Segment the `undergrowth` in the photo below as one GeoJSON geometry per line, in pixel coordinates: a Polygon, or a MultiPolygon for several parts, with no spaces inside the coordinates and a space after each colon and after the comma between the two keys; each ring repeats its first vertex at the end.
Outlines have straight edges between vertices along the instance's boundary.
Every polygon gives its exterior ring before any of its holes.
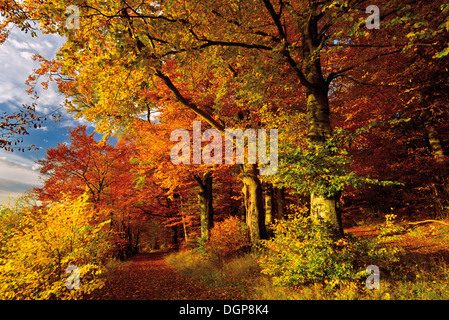
{"type": "MultiPolygon", "coordinates": [[[[389,217],[385,228],[379,237],[361,240],[349,234],[343,239],[335,241],[325,236],[326,230],[313,230],[306,218],[298,216],[278,223],[273,226],[275,237],[249,252],[236,251],[231,255],[228,247],[225,260],[214,257],[216,250],[205,250],[204,243],[196,248],[174,253],[166,258],[168,264],[188,276],[210,287],[230,287],[240,291],[240,297],[247,299],[281,300],[298,299],[440,299],[449,299],[449,280],[447,262],[441,257],[433,259],[411,252],[405,252],[390,242],[401,240],[397,233],[405,231],[394,225],[394,217],[389,217]],[[366,288],[366,266],[374,264],[380,268],[380,288],[372,290],[366,288]]],[[[419,236],[420,229],[415,229],[414,236],[419,236]]]]}

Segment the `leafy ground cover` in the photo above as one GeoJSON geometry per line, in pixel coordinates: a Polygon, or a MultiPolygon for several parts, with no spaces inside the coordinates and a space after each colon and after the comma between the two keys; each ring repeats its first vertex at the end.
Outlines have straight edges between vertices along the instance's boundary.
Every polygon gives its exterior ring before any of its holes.
{"type": "MultiPolygon", "coordinates": [[[[262,253],[249,253],[241,255],[218,265],[194,249],[173,253],[166,257],[167,262],[181,273],[211,288],[232,288],[239,291],[241,296],[246,299],[399,299],[449,299],[449,291],[448,263],[449,259],[449,227],[439,222],[431,222],[412,226],[404,223],[402,227],[402,234],[389,234],[385,229],[388,224],[377,224],[356,226],[346,229],[346,233],[367,241],[377,241],[383,232],[382,244],[386,248],[397,248],[400,253],[398,261],[380,269],[380,288],[376,290],[368,290],[365,286],[365,279],[342,281],[337,287],[328,281],[311,283],[294,286],[275,285],[271,277],[261,274],[260,259],[262,253]]],[[[396,225],[395,230],[400,228],[396,225]]]]}
{"type": "Polygon", "coordinates": [[[152,252],[154,253],[140,254],[136,255],[126,262],[120,262],[110,267],[110,271],[107,273],[104,287],[91,295],[90,299],[115,300],[182,300],[186,299],[199,300],[206,300],[211,299],[215,300],[224,299],[229,299],[230,294],[236,299],[240,298],[237,292],[232,292],[227,288],[223,288],[219,289],[211,288],[191,278],[184,276],[172,268],[167,265],[164,258],[168,252],[152,252]]]}

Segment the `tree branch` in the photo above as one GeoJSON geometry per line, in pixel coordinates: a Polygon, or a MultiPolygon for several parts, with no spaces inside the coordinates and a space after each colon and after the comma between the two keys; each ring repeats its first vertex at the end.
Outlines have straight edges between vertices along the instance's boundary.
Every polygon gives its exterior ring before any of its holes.
{"type": "Polygon", "coordinates": [[[189,99],[185,98],[174,84],[169,77],[159,70],[157,70],[155,74],[158,78],[159,77],[172,92],[175,96],[176,100],[180,102],[185,106],[191,110],[203,119],[213,127],[223,133],[224,133],[225,129],[224,125],[220,122],[214,119],[212,115],[199,108],[196,104],[189,99]]]}
{"type": "Polygon", "coordinates": [[[363,62],[359,64],[350,66],[339,71],[334,73],[331,73],[326,80],[326,81],[329,85],[331,81],[340,76],[344,73],[353,69],[361,65],[362,64],[370,62],[384,56],[401,52],[402,50],[403,49],[398,49],[393,51],[379,54],[369,59],[368,59],[363,62]]]}

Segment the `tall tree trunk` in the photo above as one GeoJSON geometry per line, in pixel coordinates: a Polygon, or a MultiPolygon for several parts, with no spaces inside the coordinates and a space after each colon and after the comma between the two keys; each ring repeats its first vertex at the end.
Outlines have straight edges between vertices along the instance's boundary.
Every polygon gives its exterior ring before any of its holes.
{"type": "Polygon", "coordinates": [[[272,230],[270,225],[274,222],[274,217],[275,209],[273,191],[273,187],[271,183],[267,183],[265,186],[264,190],[265,214],[265,221],[267,237],[271,238],[272,236],[272,230]]]}
{"type": "Polygon", "coordinates": [[[251,243],[254,244],[262,239],[266,239],[265,218],[265,213],[263,199],[263,192],[260,180],[259,181],[257,164],[246,164],[242,166],[244,171],[241,174],[241,179],[243,183],[243,190],[246,214],[246,222],[251,243]]]}
{"type": "Polygon", "coordinates": [[[275,201],[275,205],[276,209],[275,210],[277,214],[277,218],[280,219],[284,219],[286,215],[285,206],[285,192],[283,187],[277,188],[279,187],[275,187],[274,189],[275,201]]]}
{"type": "MultiPolygon", "coordinates": [[[[319,52],[321,43],[320,44],[318,33],[317,19],[312,16],[303,29],[303,34],[305,41],[302,60],[304,75],[309,84],[306,90],[308,131],[307,137],[308,147],[313,151],[322,148],[325,143],[332,135],[332,131],[330,121],[330,113],[328,95],[328,84],[324,78],[322,72],[319,52]]],[[[340,214],[336,209],[336,200],[325,195],[312,192],[311,197],[311,209],[310,211],[312,219],[315,223],[323,223],[331,229],[334,237],[342,237],[344,233],[342,227],[340,214]]]]}
{"type": "Polygon", "coordinates": [[[173,248],[177,250],[179,248],[178,235],[178,226],[176,225],[174,225],[170,227],[171,232],[170,239],[170,243],[173,248]]]}
{"type": "MultiPolygon", "coordinates": [[[[329,116],[330,116],[327,93],[327,90],[321,86],[318,90],[310,91],[308,89],[307,96],[308,139],[308,147],[314,151],[323,147],[323,144],[332,136],[329,116]]],[[[323,223],[330,228],[335,238],[341,237],[344,235],[340,213],[336,208],[336,202],[334,197],[327,197],[326,195],[313,192],[311,194],[311,207],[310,211],[312,220],[316,223],[323,223]]]]}
{"type": "Polygon", "coordinates": [[[431,149],[434,155],[435,160],[438,168],[435,173],[435,177],[436,183],[432,183],[432,187],[434,191],[436,201],[438,205],[436,216],[437,219],[441,219],[446,218],[447,214],[445,208],[449,202],[449,183],[447,177],[447,170],[444,164],[444,160],[445,156],[443,147],[437,131],[435,127],[428,119],[425,123],[428,133],[428,138],[431,149]]]}
{"type": "Polygon", "coordinates": [[[185,217],[183,216],[182,220],[183,228],[185,242],[187,245],[189,240],[188,237],[187,227],[185,221],[185,217]]]}
{"type": "Polygon", "coordinates": [[[428,137],[429,143],[434,154],[434,156],[437,162],[442,162],[444,158],[444,153],[440,138],[436,129],[432,124],[427,123],[428,137]]]}
{"type": "Polygon", "coordinates": [[[213,213],[214,215],[213,206],[212,181],[213,181],[211,172],[205,172],[202,177],[195,175],[194,176],[195,181],[199,184],[200,190],[198,197],[200,217],[201,233],[201,238],[205,239],[209,239],[210,231],[213,226],[213,213]]]}

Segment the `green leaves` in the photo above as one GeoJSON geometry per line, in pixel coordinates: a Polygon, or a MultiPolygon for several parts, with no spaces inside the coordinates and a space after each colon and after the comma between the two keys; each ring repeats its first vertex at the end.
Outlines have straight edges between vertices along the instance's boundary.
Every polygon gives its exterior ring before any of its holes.
{"type": "Polygon", "coordinates": [[[381,246],[381,242],[373,240],[359,240],[348,233],[344,239],[332,240],[330,230],[312,223],[310,217],[304,217],[305,208],[297,208],[297,212],[287,220],[279,220],[273,227],[275,237],[270,240],[263,241],[263,245],[266,249],[266,254],[261,257],[260,262],[262,269],[262,273],[271,276],[275,284],[283,286],[294,286],[313,283],[324,283],[330,291],[335,287],[352,280],[356,280],[366,276],[365,269],[366,265],[374,264],[383,267],[392,262],[397,262],[400,254],[400,250],[390,246],[386,248],[381,246]]]}
{"type": "Polygon", "coordinates": [[[445,48],[441,51],[436,54],[435,54],[433,58],[435,58],[439,59],[444,57],[449,54],[449,46],[445,48]]]}
{"type": "Polygon", "coordinates": [[[271,240],[264,241],[263,245],[268,249],[267,254],[260,259],[263,274],[273,276],[273,282],[278,285],[285,286],[293,286],[316,282],[324,282],[330,280],[337,283],[343,280],[354,279],[358,277],[357,268],[353,263],[356,253],[353,246],[349,245],[348,241],[340,240],[337,246],[332,239],[331,234],[327,229],[318,226],[312,223],[309,217],[304,217],[300,215],[296,215],[287,220],[278,221],[273,227],[275,237],[271,240]]]}
{"type": "Polygon", "coordinates": [[[318,148],[310,149],[304,149],[298,148],[293,144],[283,145],[280,155],[280,161],[278,173],[278,183],[284,186],[293,188],[295,192],[305,194],[312,193],[322,194],[331,197],[343,190],[345,186],[352,186],[359,189],[367,184],[390,185],[394,182],[380,181],[366,177],[360,177],[351,171],[351,160],[346,150],[337,146],[336,141],[343,140],[342,136],[336,133],[334,137],[318,148]]]}

